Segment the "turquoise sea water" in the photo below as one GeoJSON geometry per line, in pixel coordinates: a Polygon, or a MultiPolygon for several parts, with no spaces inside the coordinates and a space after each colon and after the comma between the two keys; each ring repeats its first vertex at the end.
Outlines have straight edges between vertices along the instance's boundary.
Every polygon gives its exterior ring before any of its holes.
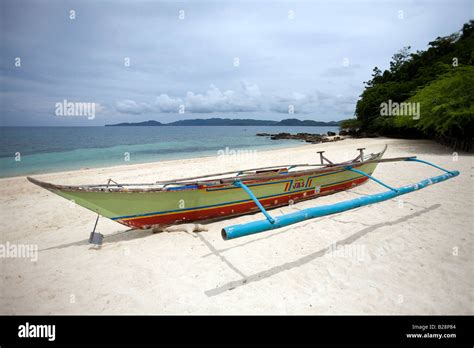
{"type": "Polygon", "coordinates": [[[338,127],[308,127],[226,126],[178,126],[168,126],[164,127],[0,127],[0,177],[5,177],[95,167],[152,162],[156,161],[217,155],[219,151],[225,151],[226,147],[232,150],[261,150],[275,148],[299,146],[305,142],[290,140],[271,140],[267,137],[258,137],[255,133],[277,133],[281,132],[296,133],[302,132],[323,134],[329,131],[337,131],[338,127]]]}

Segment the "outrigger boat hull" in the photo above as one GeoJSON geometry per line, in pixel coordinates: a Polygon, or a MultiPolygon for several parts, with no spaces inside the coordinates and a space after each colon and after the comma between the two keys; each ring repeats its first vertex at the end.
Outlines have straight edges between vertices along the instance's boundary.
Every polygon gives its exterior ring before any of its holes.
{"type": "MultiPolygon", "coordinates": [[[[257,171],[253,173],[226,179],[208,180],[158,187],[153,184],[145,184],[141,187],[125,185],[66,186],[47,183],[28,177],[29,181],[77,204],[115,221],[133,228],[146,228],[207,220],[209,221],[256,212],[260,209],[244,189],[235,185],[236,180],[246,185],[253,193],[265,209],[271,209],[349,189],[367,181],[368,177],[347,170],[342,166],[328,164],[322,167],[288,172],[288,168],[280,167],[276,169],[257,171]]],[[[363,162],[345,162],[371,175],[377,166],[377,162],[361,163],[363,162]]],[[[384,151],[367,156],[367,160],[375,161],[382,158],[384,151]]]]}
{"type": "MultiPolygon", "coordinates": [[[[359,149],[360,155],[353,160],[337,164],[331,162],[320,153],[321,164],[307,164],[251,169],[239,172],[231,172],[148,184],[110,184],[111,180],[105,185],[70,186],[50,184],[28,177],[29,181],[78,204],[101,215],[133,228],[163,227],[176,224],[200,221],[209,221],[261,211],[265,215],[265,220],[224,227],[221,236],[226,240],[287,226],[308,219],[337,213],[363,206],[376,203],[444,181],[459,175],[458,171],[450,171],[415,157],[382,158],[387,147],[381,152],[364,156],[363,149],[359,149]],[[446,173],[409,185],[398,188],[391,187],[372,176],[377,164],[384,162],[406,161],[417,162],[429,165],[446,173]],[[362,184],[368,180],[372,180],[388,189],[388,191],[358,198],[330,205],[313,207],[273,218],[267,210],[305,200],[349,189],[362,184]],[[306,167],[310,169],[292,170],[299,167],[306,167]],[[233,176],[221,177],[231,173],[233,176]]],[[[95,226],[90,239],[92,243],[100,244],[102,235],[95,233],[95,226]],[[93,241],[98,235],[100,242],[93,241]]]]}

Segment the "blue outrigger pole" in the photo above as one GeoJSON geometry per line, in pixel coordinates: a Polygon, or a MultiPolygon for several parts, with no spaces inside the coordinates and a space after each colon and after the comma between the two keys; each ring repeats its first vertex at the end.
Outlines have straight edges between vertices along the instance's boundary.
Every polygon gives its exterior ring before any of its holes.
{"type": "Polygon", "coordinates": [[[397,188],[392,187],[364,172],[353,168],[349,165],[344,168],[365,176],[390,190],[387,191],[333,204],[309,208],[295,212],[275,217],[271,217],[248,187],[238,180],[233,185],[244,189],[264,214],[267,219],[237,225],[229,226],[222,229],[222,236],[224,240],[232,239],[283,227],[300,222],[305,220],[338,213],[364,206],[380,202],[421,189],[433,184],[439,183],[459,175],[459,171],[450,171],[426,161],[421,160],[414,157],[406,157],[405,161],[417,162],[429,165],[445,172],[444,174],[423,180],[417,183],[397,188]]]}

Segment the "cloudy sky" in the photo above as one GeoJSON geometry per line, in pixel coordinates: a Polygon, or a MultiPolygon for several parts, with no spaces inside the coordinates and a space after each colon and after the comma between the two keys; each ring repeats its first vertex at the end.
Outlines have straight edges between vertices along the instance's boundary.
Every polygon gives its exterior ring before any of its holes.
{"type": "Polygon", "coordinates": [[[474,15],[472,1],[454,0],[410,1],[223,1],[74,1],[43,1],[1,0],[1,125],[90,126],[118,122],[132,122],[152,119],[165,122],[188,118],[228,117],[233,118],[282,119],[291,117],[329,121],[351,117],[358,97],[374,66],[387,68],[392,55],[404,46],[410,45],[413,51],[426,48],[429,41],[456,31],[474,15]],[[97,106],[95,118],[56,116],[56,103],[64,101],[93,103],[97,106]],[[287,113],[293,105],[294,115],[287,113]]]}

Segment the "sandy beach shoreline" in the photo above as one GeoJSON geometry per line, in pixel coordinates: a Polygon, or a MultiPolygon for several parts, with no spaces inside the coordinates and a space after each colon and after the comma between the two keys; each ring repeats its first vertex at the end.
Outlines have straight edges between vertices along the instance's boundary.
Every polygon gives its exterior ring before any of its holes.
{"type": "MultiPolygon", "coordinates": [[[[416,156],[446,168],[459,170],[461,175],[444,183],[392,200],[344,213],[303,222],[289,227],[230,241],[223,241],[220,234],[221,227],[262,218],[261,214],[249,215],[207,224],[207,231],[195,232],[185,228],[169,232],[153,233],[149,230],[131,231],[126,227],[105,218],[99,219],[98,230],[106,236],[100,251],[86,243],[96,215],[28,182],[24,176],[0,179],[0,213],[3,221],[1,243],[37,245],[39,258],[35,263],[27,258],[1,258],[2,278],[0,308],[1,314],[473,314],[474,261],[473,256],[473,155],[454,152],[432,141],[371,138],[260,151],[233,156],[217,156],[33,175],[42,180],[59,184],[103,184],[110,178],[120,183],[150,182],[238,169],[293,163],[315,163],[319,161],[317,151],[324,150],[326,156],[335,162],[355,158],[358,147],[366,147],[368,152],[378,152],[388,143],[387,157],[416,156]]],[[[388,163],[377,167],[375,176],[393,186],[402,186],[439,174],[436,169],[412,163],[388,163]]],[[[333,203],[384,190],[371,182],[352,190],[274,210],[275,215],[313,206],[333,203]]]]}

